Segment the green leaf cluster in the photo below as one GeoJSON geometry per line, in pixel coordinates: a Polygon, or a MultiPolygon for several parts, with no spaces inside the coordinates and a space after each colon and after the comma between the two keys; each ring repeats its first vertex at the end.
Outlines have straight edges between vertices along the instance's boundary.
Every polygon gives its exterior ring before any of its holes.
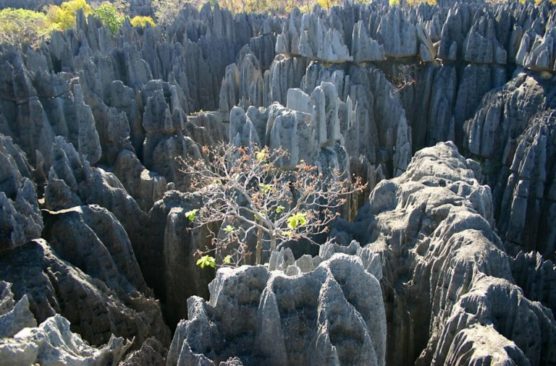
{"type": "Polygon", "coordinates": [[[85,0],[70,0],[64,2],[59,5],[50,5],[47,9],[46,15],[48,19],[50,30],[58,30],[63,31],[75,27],[76,21],[76,13],[81,10],[86,15],[90,15],[93,9],[85,0]]]}
{"type": "Polygon", "coordinates": [[[273,188],[272,185],[263,183],[261,183],[260,182],[259,187],[263,193],[267,193],[271,192],[273,188]]]}
{"type": "Polygon", "coordinates": [[[186,218],[191,222],[193,222],[195,221],[197,217],[198,209],[194,209],[185,213],[186,218]]]}
{"type": "Polygon", "coordinates": [[[307,223],[307,218],[305,213],[298,212],[287,219],[287,223],[288,227],[292,230],[296,230],[298,228],[305,226],[307,223]]]}
{"type": "Polygon", "coordinates": [[[207,268],[215,268],[216,266],[216,261],[214,257],[208,255],[204,255],[206,256],[203,256],[196,261],[196,265],[202,269],[207,268]]]}
{"type": "Polygon", "coordinates": [[[130,22],[133,27],[140,28],[144,28],[148,26],[153,27],[157,26],[151,16],[134,16],[130,21],[130,22]]]}
{"type": "Polygon", "coordinates": [[[268,158],[268,151],[266,148],[261,150],[256,153],[256,160],[259,162],[263,162],[267,160],[268,158]]]}
{"type": "Polygon", "coordinates": [[[124,23],[125,17],[121,15],[113,4],[107,2],[103,2],[100,6],[93,10],[92,14],[96,18],[100,20],[102,24],[110,30],[113,34],[117,32],[121,27],[124,23]]]}
{"type": "MultiPolygon", "coordinates": [[[[42,41],[48,38],[53,31],[63,31],[76,27],[76,15],[80,10],[86,16],[92,15],[113,33],[117,32],[125,22],[126,16],[115,4],[106,1],[95,7],[91,6],[86,0],[68,0],[58,5],[49,5],[43,12],[24,9],[14,9],[8,8],[0,10],[0,44],[22,45],[27,44],[35,47],[42,41]]],[[[147,16],[137,16],[130,20],[131,24],[136,27],[156,26],[154,20],[147,16]]]]}
{"type": "Polygon", "coordinates": [[[33,45],[48,34],[48,21],[46,15],[40,12],[24,9],[17,9],[8,8],[0,10],[0,43],[16,45],[21,44],[29,44],[33,45]]]}

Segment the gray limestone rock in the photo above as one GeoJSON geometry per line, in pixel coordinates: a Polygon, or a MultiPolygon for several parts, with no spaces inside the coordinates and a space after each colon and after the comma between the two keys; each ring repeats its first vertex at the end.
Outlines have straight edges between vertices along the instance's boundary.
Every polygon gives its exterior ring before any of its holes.
{"type": "Polygon", "coordinates": [[[552,218],[551,189],[552,183],[550,165],[552,150],[551,136],[553,131],[554,117],[553,109],[546,110],[551,98],[547,97],[542,82],[526,74],[520,74],[502,88],[489,94],[483,101],[481,107],[472,120],[465,123],[466,146],[472,154],[483,159],[481,166],[486,180],[493,188],[498,228],[503,239],[512,246],[521,247],[527,251],[536,250],[548,255],[554,252],[555,238],[550,225],[546,225],[552,218]]]}
{"type": "MultiPolygon", "coordinates": [[[[26,269],[19,274],[0,266],[1,277],[12,282],[17,303],[7,300],[0,317],[10,338],[28,314],[25,301],[39,323],[60,312],[89,342],[106,343],[111,333],[137,339],[127,364],[162,363],[164,346],[147,337],[165,338],[163,329],[145,319],[161,324],[159,307],[150,296],[144,277],[165,305],[165,315],[172,326],[190,310],[190,321],[179,326],[169,364],[255,364],[270,359],[277,363],[376,363],[409,364],[554,363],[554,318],[539,302],[554,312],[553,265],[555,242],[554,124],[555,14],[551,4],[465,4],[440,1],[441,6],[391,7],[384,4],[346,4],[326,11],[318,7],[306,14],[294,9],[287,18],[266,14],[235,14],[218,6],[184,7],[174,20],[156,28],[135,29],[126,23],[114,36],[96,18],[78,14],[75,30],[53,33],[48,44],[32,49],[0,46],[0,250],[0,261],[26,269]],[[173,187],[187,192],[189,185],[174,158],[200,157],[200,147],[220,142],[286,148],[292,155],[286,167],[305,159],[325,172],[333,167],[366,178],[371,199],[352,224],[338,220],[331,233],[338,243],[323,246],[320,258],[304,255],[302,245],[271,258],[285,275],[252,268],[237,293],[215,284],[224,306],[185,298],[202,294],[213,272],[196,269],[192,252],[209,244],[206,230],[192,230],[183,213],[204,203],[200,194],[165,192],[173,187]],[[339,279],[319,262],[337,252],[352,255],[352,260],[382,282],[390,338],[387,358],[366,323],[365,316],[339,279]],[[245,283],[258,289],[248,295],[253,318],[243,324],[225,317],[236,310],[220,294],[234,300],[245,283]],[[307,317],[303,330],[320,336],[277,342],[274,334],[297,334],[290,320],[298,307],[307,317]],[[410,157],[417,149],[450,139],[478,163],[460,158],[452,144],[439,145],[410,157]],[[47,235],[56,254],[43,242],[28,242],[47,235]],[[46,230],[39,207],[43,197],[45,210],[46,230]],[[289,299],[304,302],[290,307],[289,299]],[[493,231],[494,220],[502,240],[493,231]],[[341,327],[353,330],[347,337],[341,327]]],[[[149,2],[132,1],[131,12],[149,13],[149,2]]],[[[8,340],[24,349],[36,346],[8,340]]]]}
{"type": "Polygon", "coordinates": [[[556,291],[554,291],[556,284],[556,266],[551,260],[546,260],[537,252],[531,252],[527,253],[521,252],[511,260],[512,274],[517,284],[521,287],[526,297],[531,300],[540,302],[552,310],[556,316],[556,291]]]}
{"type": "Polygon", "coordinates": [[[495,21],[487,12],[484,16],[478,17],[471,27],[464,42],[463,49],[464,60],[471,63],[492,64],[506,64],[507,58],[507,53],[497,39],[495,25],[495,21]]]}
{"type": "Polygon", "coordinates": [[[257,107],[263,105],[264,95],[264,85],[263,72],[259,60],[251,53],[246,53],[243,57],[240,63],[239,70],[240,75],[239,92],[239,103],[243,106],[253,106],[257,107]]]}
{"type": "Polygon", "coordinates": [[[227,66],[224,78],[222,80],[219,97],[219,110],[223,112],[227,112],[231,110],[239,101],[240,96],[239,92],[240,76],[240,72],[238,67],[235,63],[227,66]]]}
{"type": "Polygon", "coordinates": [[[46,224],[43,234],[48,240],[51,246],[61,258],[73,264],[91,276],[104,282],[111,288],[118,292],[120,297],[129,296],[131,292],[137,290],[149,295],[150,291],[146,285],[136,259],[131,243],[125,230],[116,217],[106,209],[96,205],[75,207],[59,211],[44,211],[46,224]]]}
{"type": "Polygon", "coordinates": [[[521,134],[526,127],[529,119],[540,109],[544,109],[546,101],[542,87],[536,79],[522,72],[500,89],[492,91],[485,96],[472,119],[466,122],[464,128],[465,138],[463,144],[469,152],[484,159],[491,159],[508,163],[510,157],[505,153],[515,149],[515,136],[521,134]]]}
{"type": "Polygon", "coordinates": [[[286,22],[284,22],[281,33],[277,35],[275,50],[276,54],[300,55],[299,43],[301,22],[302,14],[298,9],[294,9],[294,10],[289,16],[286,22]]]}
{"type": "Polygon", "coordinates": [[[289,89],[299,87],[306,68],[307,62],[304,58],[292,57],[287,57],[283,55],[277,55],[270,68],[265,74],[265,95],[264,105],[268,106],[274,102],[278,102],[284,105],[287,101],[287,94],[289,89]]]}
{"type": "Polygon", "coordinates": [[[377,30],[377,39],[383,46],[386,57],[391,58],[399,58],[416,56],[418,53],[418,48],[417,31],[415,26],[398,7],[392,7],[381,17],[377,30]]]}
{"type": "Polygon", "coordinates": [[[229,133],[228,141],[237,146],[244,146],[251,147],[254,145],[262,146],[256,129],[253,123],[246,115],[242,108],[234,106],[230,112],[229,133]]]}
{"type": "Polygon", "coordinates": [[[450,8],[443,26],[440,37],[438,55],[443,60],[455,61],[459,59],[463,56],[463,47],[466,36],[471,26],[472,16],[473,16],[471,7],[468,5],[462,4],[458,4],[450,8]]]}
{"type": "Polygon", "coordinates": [[[135,231],[141,226],[146,215],[139,207],[137,203],[128,193],[115,175],[100,168],[91,167],[89,163],[78,154],[72,145],[65,142],[63,138],[57,137],[54,145],[55,157],[49,175],[49,180],[45,190],[45,204],[47,209],[54,210],[66,209],[81,203],[90,204],[97,204],[111,211],[122,223],[132,237],[135,231]]]}
{"type": "Polygon", "coordinates": [[[553,362],[556,356],[552,346],[556,341],[555,323],[552,313],[537,302],[531,301],[524,297],[521,289],[507,280],[486,276],[478,279],[469,291],[455,305],[440,337],[439,345],[433,357],[433,364],[444,364],[450,359],[455,360],[459,358],[453,352],[460,350],[467,353],[458,343],[462,341],[457,338],[464,332],[478,338],[486,337],[490,333],[498,332],[498,336],[491,335],[489,344],[475,343],[474,353],[488,353],[501,358],[501,362],[508,362],[512,361],[517,364],[549,364],[553,362]],[[481,325],[492,323],[492,327],[488,332],[473,328],[473,325],[481,325]],[[493,348],[488,351],[484,348],[489,345],[493,348]],[[500,353],[501,348],[506,350],[500,353]],[[503,348],[500,343],[505,344],[503,348]]]}
{"type": "MultiPolygon", "coordinates": [[[[112,278],[103,275],[110,274],[111,269],[93,268],[87,266],[97,258],[104,258],[112,265],[119,260],[118,253],[107,255],[107,249],[102,250],[98,245],[89,252],[91,256],[79,258],[72,257],[71,248],[65,249],[64,256],[74,261],[75,265],[60,258],[44,240],[36,240],[0,255],[0,277],[13,284],[12,289],[16,299],[22,299],[25,295],[29,300],[29,308],[39,323],[59,313],[71,323],[73,329],[89,342],[93,344],[107,343],[113,334],[132,339],[136,337],[137,342],[133,346],[138,348],[143,340],[154,335],[162,342],[169,342],[169,330],[162,321],[159,302],[139,292],[132,284],[133,279],[122,277],[128,280],[118,283],[117,275],[112,278]],[[91,271],[91,276],[83,271],[91,271]]],[[[101,237],[107,233],[99,233],[101,237]]]]}
{"type": "Polygon", "coordinates": [[[341,140],[339,116],[338,115],[339,104],[338,93],[335,85],[329,82],[323,82],[312,91],[311,96],[311,101],[313,105],[312,116],[312,123],[315,130],[315,135],[316,143],[321,147],[332,145],[341,140]]]}
{"type": "Polygon", "coordinates": [[[352,60],[348,48],[344,42],[343,30],[335,28],[332,19],[319,16],[317,13],[305,13],[302,17],[299,40],[299,50],[301,56],[311,59],[316,59],[324,62],[337,63],[341,63],[352,60]]]}
{"type": "MultiPolygon", "coordinates": [[[[288,156],[281,162],[285,165],[290,166],[295,166],[300,159],[300,144],[297,139],[302,138],[308,142],[312,142],[312,133],[309,129],[311,119],[310,115],[305,114],[284,108],[282,105],[276,103],[269,107],[269,113],[266,128],[266,135],[265,142],[268,142],[269,147],[273,149],[281,148],[288,152],[288,156]]],[[[314,161],[315,148],[305,145],[304,149],[313,154],[308,161],[314,161]]]]}
{"type": "MultiPolygon", "coordinates": [[[[73,90],[75,101],[75,115],[78,119],[73,123],[77,123],[78,129],[77,150],[82,155],[92,164],[97,163],[100,159],[102,154],[99,137],[95,125],[95,121],[90,107],[84,103],[82,91],[79,84],[75,84],[73,90]]],[[[110,128],[111,132],[115,133],[114,128],[110,128]]]]}
{"type": "Polygon", "coordinates": [[[521,65],[529,69],[537,71],[545,71],[552,72],[556,71],[555,67],[556,55],[554,49],[556,45],[556,31],[555,24],[556,20],[553,14],[547,23],[543,35],[534,33],[536,32],[530,31],[525,33],[521,41],[520,47],[516,56],[516,62],[521,65]]]}
{"type": "Polygon", "coordinates": [[[15,145],[9,137],[0,135],[0,227],[2,228],[0,236],[0,251],[10,249],[26,243],[29,240],[40,237],[43,226],[43,221],[40,212],[35,185],[31,180],[31,170],[23,152],[15,145]]]}
{"type": "Polygon", "coordinates": [[[212,112],[201,112],[193,116],[189,116],[185,125],[186,135],[194,141],[198,146],[213,146],[218,144],[227,142],[228,132],[228,127],[226,123],[228,116],[214,111],[212,112]]]}
{"type": "Polygon", "coordinates": [[[507,242],[514,244],[528,251],[535,250],[550,256],[556,251],[556,229],[550,224],[555,219],[556,209],[553,201],[555,185],[552,163],[554,159],[554,141],[553,137],[556,130],[556,111],[551,109],[534,115],[529,122],[529,126],[517,140],[517,145],[509,168],[509,172],[499,206],[500,212],[498,219],[499,228],[507,242]]]}
{"type": "Polygon", "coordinates": [[[38,327],[25,328],[11,338],[0,339],[0,365],[29,365],[33,364],[48,365],[117,365],[132,343],[120,337],[111,337],[107,344],[98,348],[88,345],[78,334],[72,333],[69,321],[60,315],[55,315],[42,322],[38,327]]]}
{"type": "Polygon", "coordinates": [[[491,192],[489,188],[478,183],[471,168],[452,143],[443,143],[416,153],[404,174],[392,180],[379,183],[370,196],[370,207],[373,217],[369,230],[372,234],[371,242],[367,247],[381,256],[383,264],[382,285],[386,295],[386,309],[394,309],[390,315],[388,332],[394,343],[390,343],[389,363],[415,362],[419,364],[461,364],[462,360],[479,359],[489,354],[508,362],[550,363],[554,356],[552,346],[556,324],[549,309],[524,297],[520,289],[513,283],[509,259],[500,240],[492,228],[494,219],[491,192]],[[524,319],[518,308],[530,314],[528,329],[535,329],[525,335],[519,329],[525,328],[521,323],[524,319]],[[487,333],[492,342],[479,342],[487,333]],[[494,327],[487,330],[478,327],[488,323],[494,327]],[[409,273],[409,279],[402,273],[409,273]]]}
{"type": "Polygon", "coordinates": [[[302,90],[298,88],[289,88],[287,95],[287,100],[286,107],[293,110],[304,113],[308,114],[312,114],[314,106],[309,95],[302,90]]]}
{"type": "Polygon", "coordinates": [[[167,359],[167,365],[195,363],[212,365],[217,360],[236,355],[243,364],[256,364],[262,362],[279,365],[292,364],[316,364],[385,365],[386,327],[384,309],[382,305],[382,295],[378,281],[364,270],[360,259],[339,254],[320,264],[314,271],[293,277],[277,272],[270,272],[264,267],[252,267],[246,266],[235,269],[221,269],[210,286],[211,296],[209,303],[195,296],[188,300],[188,320],[179,323],[167,359]],[[355,348],[362,352],[354,352],[355,348]]]}
{"type": "Polygon", "coordinates": [[[45,207],[50,210],[56,211],[88,204],[96,204],[108,210],[121,222],[131,241],[137,259],[142,269],[150,260],[149,250],[151,243],[145,239],[146,223],[148,218],[146,213],[140,208],[137,202],[129,195],[120,181],[115,175],[100,168],[91,167],[88,162],[78,155],[72,145],[65,142],[62,138],[58,137],[54,146],[55,158],[49,174],[49,179],[45,189],[45,207]]]}
{"type": "Polygon", "coordinates": [[[167,349],[155,338],[149,338],[142,344],[140,349],[132,352],[126,356],[125,360],[122,361],[118,364],[121,366],[145,366],[143,365],[161,366],[165,365],[165,357],[167,353],[167,349]]]}
{"type": "Polygon", "coordinates": [[[507,364],[526,365],[530,363],[521,350],[516,346],[514,342],[510,341],[495,330],[493,326],[489,325],[474,324],[469,328],[460,331],[456,334],[448,352],[449,358],[445,360],[445,365],[466,365],[489,364],[507,364]]]}
{"type": "Polygon", "coordinates": [[[369,36],[365,25],[362,21],[358,21],[353,28],[352,43],[352,53],[354,61],[358,63],[363,62],[378,61],[382,61],[386,59],[383,46],[369,36]]]}
{"type": "Polygon", "coordinates": [[[369,171],[383,170],[387,175],[398,174],[404,169],[410,159],[412,147],[411,136],[411,128],[407,121],[399,93],[383,72],[372,66],[352,65],[345,71],[341,68],[329,68],[317,63],[311,63],[308,68],[301,87],[307,93],[312,93],[313,105],[316,121],[321,121],[322,115],[326,115],[327,131],[319,127],[317,139],[326,143],[337,141],[342,145],[351,159],[363,159],[369,162],[369,171]],[[324,90],[323,85],[328,89],[328,98],[322,96],[324,90]],[[328,87],[333,84],[335,91],[328,87]]]}
{"type": "Polygon", "coordinates": [[[147,211],[151,208],[153,204],[161,198],[167,189],[167,180],[163,177],[145,168],[134,152],[126,149],[120,152],[114,164],[114,174],[117,176],[131,196],[135,197],[142,210],[147,211]]]}
{"type": "Polygon", "coordinates": [[[417,36],[419,43],[419,55],[420,59],[424,62],[432,62],[436,59],[436,55],[437,51],[435,46],[427,33],[424,28],[421,24],[417,24],[416,27],[417,36]]]}
{"type": "Polygon", "coordinates": [[[205,227],[193,230],[191,223],[185,215],[188,211],[200,207],[203,203],[201,194],[187,194],[174,191],[167,191],[161,200],[157,201],[149,212],[146,234],[141,247],[143,262],[140,261],[142,271],[148,283],[152,285],[158,298],[165,304],[164,313],[169,324],[174,325],[187,314],[188,308],[185,299],[196,294],[204,296],[208,295],[207,285],[213,276],[213,272],[209,270],[203,270],[196,266],[194,255],[197,250],[205,250],[210,244],[209,228],[205,227]]]}
{"type": "Polygon", "coordinates": [[[28,327],[33,327],[37,325],[35,318],[29,309],[29,299],[25,294],[19,301],[15,302],[13,294],[11,291],[11,284],[1,280],[0,285],[0,339],[3,338],[12,337],[21,330],[28,327]]]}
{"type": "Polygon", "coordinates": [[[143,145],[143,159],[145,167],[163,176],[169,181],[173,181],[179,186],[184,184],[180,174],[179,164],[175,158],[200,157],[199,147],[190,137],[184,135],[186,117],[183,111],[176,102],[178,95],[177,89],[172,86],[168,86],[162,83],[153,83],[148,92],[144,90],[145,110],[143,116],[143,126],[146,132],[146,136],[143,145]]]}

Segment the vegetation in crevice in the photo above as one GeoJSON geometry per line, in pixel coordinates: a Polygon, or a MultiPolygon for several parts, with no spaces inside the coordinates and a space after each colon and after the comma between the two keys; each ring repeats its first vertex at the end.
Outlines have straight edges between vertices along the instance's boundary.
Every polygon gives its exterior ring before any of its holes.
{"type": "MultiPolygon", "coordinates": [[[[0,10],[0,44],[19,46],[29,45],[34,47],[47,40],[53,31],[64,31],[75,27],[77,15],[80,11],[86,16],[91,16],[97,19],[114,34],[118,32],[128,18],[125,12],[126,8],[115,3],[105,1],[95,6],[92,5],[85,0],[69,0],[57,5],[49,5],[41,11],[8,8],[0,10]]],[[[129,20],[132,26],[140,28],[157,26],[151,16],[135,16],[129,20]]]]}

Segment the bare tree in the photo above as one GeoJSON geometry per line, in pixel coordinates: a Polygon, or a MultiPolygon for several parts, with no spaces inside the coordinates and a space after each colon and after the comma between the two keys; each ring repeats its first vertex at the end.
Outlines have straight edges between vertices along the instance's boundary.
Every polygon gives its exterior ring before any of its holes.
{"type": "Polygon", "coordinates": [[[198,264],[202,266],[212,266],[216,264],[215,258],[225,264],[241,265],[248,262],[251,255],[249,241],[255,240],[255,263],[261,265],[264,243],[273,250],[283,241],[302,238],[309,240],[316,235],[326,233],[329,225],[339,214],[340,209],[350,195],[361,191],[365,188],[359,179],[352,180],[346,175],[339,172],[329,172],[325,175],[314,166],[301,162],[293,168],[286,168],[282,163],[288,154],[283,151],[271,151],[267,148],[254,147],[250,149],[231,145],[220,145],[212,148],[202,148],[205,158],[196,160],[182,161],[182,171],[187,176],[193,190],[198,191],[204,199],[201,207],[186,214],[187,218],[193,223],[192,228],[203,226],[213,227],[216,222],[220,227],[220,231],[214,235],[212,247],[198,253],[200,258],[198,264]]]}

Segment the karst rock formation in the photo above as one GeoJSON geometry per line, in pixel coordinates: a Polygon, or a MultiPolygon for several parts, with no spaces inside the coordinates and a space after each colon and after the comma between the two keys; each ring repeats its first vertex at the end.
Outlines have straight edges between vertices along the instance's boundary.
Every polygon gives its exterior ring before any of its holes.
{"type": "MultiPolygon", "coordinates": [[[[78,11],[75,28],[55,33],[37,47],[0,45],[0,365],[411,365],[556,365],[556,5],[549,3],[446,1],[437,5],[391,6],[382,0],[363,5],[350,0],[328,10],[316,6],[308,13],[295,9],[288,14],[233,13],[217,5],[185,6],[170,23],[137,29],[127,22],[114,34],[95,18],[78,11]],[[285,167],[308,161],[325,174],[335,169],[368,183],[352,217],[335,220],[325,244],[285,243],[266,255],[264,265],[202,269],[196,265],[196,251],[211,244],[209,232],[219,228],[192,227],[185,214],[203,206],[203,194],[193,190],[180,164],[183,160],[203,158],[210,147],[222,142],[249,148],[255,145],[288,151],[285,167]]],[[[0,0],[0,8],[15,6],[39,9],[52,0],[0,0]]],[[[154,15],[151,0],[132,0],[131,15],[154,15]]]]}

